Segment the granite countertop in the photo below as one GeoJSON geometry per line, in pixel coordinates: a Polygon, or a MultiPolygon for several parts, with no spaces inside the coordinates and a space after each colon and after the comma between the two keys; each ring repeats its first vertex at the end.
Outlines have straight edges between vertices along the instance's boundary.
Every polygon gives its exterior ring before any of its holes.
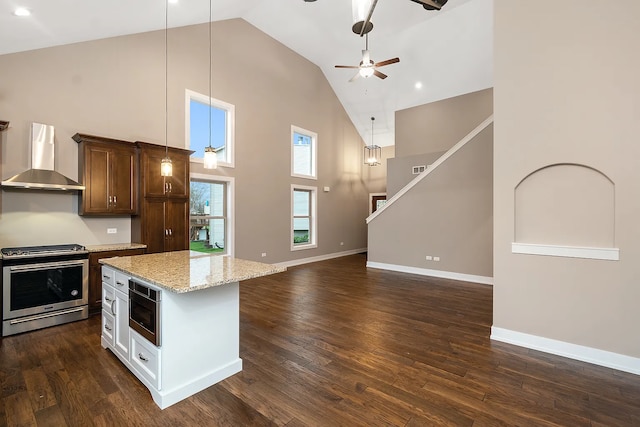
{"type": "Polygon", "coordinates": [[[119,257],[100,259],[100,263],[122,271],[156,286],[174,293],[185,293],[286,271],[286,267],[246,260],[220,255],[214,255],[191,251],[177,251],[143,255],[119,257]]]}
{"type": "Polygon", "coordinates": [[[140,249],[144,249],[147,247],[145,244],[137,243],[119,243],[115,244],[88,245],[85,246],[90,253],[95,252],[103,252],[121,250],[140,249]]]}

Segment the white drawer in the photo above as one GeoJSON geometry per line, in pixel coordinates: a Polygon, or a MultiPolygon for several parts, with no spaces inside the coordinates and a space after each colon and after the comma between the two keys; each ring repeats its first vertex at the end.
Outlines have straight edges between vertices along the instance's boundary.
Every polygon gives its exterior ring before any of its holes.
{"type": "Polygon", "coordinates": [[[106,310],[102,310],[102,337],[108,344],[112,349],[114,345],[115,324],[115,320],[111,313],[106,310]]]}
{"type": "Polygon", "coordinates": [[[102,278],[102,282],[114,286],[116,271],[108,267],[104,266],[102,266],[102,272],[101,274],[102,278]]]}
{"type": "Polygon", "coordinates": [[[132,367],[136,372],[142,376],[155,388],[161,390],[160,367],[161,350],[134,331],[130,330],[131,345],[130,348],[130,359],[132,367]]]}
{"type": "Polygon", "coordinates": [[[118,271],[115,271],[114,286],[115,289],[120,291],[128,295],[128,282],[130,278],[131,277],[127,275],[118,271]]]}
{"type": "Polygon", "coordinates": [[[102,287],[102,309],[113,315],[115,314],[115,306],[114,308],[115,300],[115,292],[114,288],[110,286],[103,282],[102,287]]]}

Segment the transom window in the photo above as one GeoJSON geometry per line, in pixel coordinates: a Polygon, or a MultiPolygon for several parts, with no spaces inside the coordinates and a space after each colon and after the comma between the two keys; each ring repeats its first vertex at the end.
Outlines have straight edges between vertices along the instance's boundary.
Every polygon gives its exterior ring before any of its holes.
{"type": "Polygon", "coordinates": [[[186,115],[185,132],[186,148],[195,151],[191,157],[191,161],[203,163],[204,149],[209,146],[209,115],[211,119],[211,145],[216,153],[219,166],[234,167],[234,146],[235,106],[226,102],[209,97],[187,89],[186,94],[186,103],[185,107],[186,115]]]}
{"type": "Polygon", "coordinates": [[[316,179],[316,166],[317,134],[295,126],[291,126],[291,142],[292,152],[291,156],[292,168],[292,176],[305,178],[316,179]]]}
{"type": "Polygon", "coordinates": [[[317,247],[316,195],[317,191],[316,187],[312,187],[292,185],[292,194],[291,198],[292,208],[291,235],[291,249],[295,250],[313,248],[317,247]]]}
{"type": "Polygon", "coordinates": [[[190,185],[190,250],[199,252],[228,254],[233,255],[232,246],[233,246],[231,220],[230,213],[232,209],[232,189],[233,178],[219,177],[211,177],[206,175],[192,174],[190,185]]]}

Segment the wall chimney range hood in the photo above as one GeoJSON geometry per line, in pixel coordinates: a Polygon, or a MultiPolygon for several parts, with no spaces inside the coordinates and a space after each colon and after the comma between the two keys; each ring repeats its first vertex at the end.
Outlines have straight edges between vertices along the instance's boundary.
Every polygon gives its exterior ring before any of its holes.
{"type": "Polygon", "coordinates": [[[54,170],[54,126],[37,123],[32,123],[31,136],[31,169],[21,173],[1,182],[1,187],[21,189],[47,190],[80,191],[85,189],[84,186],[54,170]]]}

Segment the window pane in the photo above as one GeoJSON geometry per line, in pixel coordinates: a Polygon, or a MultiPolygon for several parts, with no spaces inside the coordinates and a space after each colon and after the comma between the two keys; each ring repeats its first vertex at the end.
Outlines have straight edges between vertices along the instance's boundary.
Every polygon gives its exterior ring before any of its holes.
{"type": "Polygon", "coordinates": [[[294,196],[293,216],[310,216],[310,192],[308,191],[294,190],[294,196]]]}
{"type": "Polygon", "coordinates": [[[310,239],[310,218],[296,218],[293,220],[294,228],[294,232],[293,243],[296,244],[309,243],[310,239]]]}
{"type": "Polygon", "coordinates": [[[211,146],[216,149],[217,156],[220,161],[226,161],[225,146],[227,135],[227,113],[225,110],[191,99],[190,104],[189,130],[190,148],[196,152],[192,155],[199,158],[203,157],[204,148],[209,146],[209,120],[208,113],[211,112],[211,146]]]}
{"type": "Polygon", "coordinates": [[[191,195],[190,200],[190,249],[199,252],[224,252],[226,241],[226,196],[225,194],[226,184],[217,182],[207,182],[191,181],[190,186],[191,195]],[[212,218],[214,216],[223,218],[212,218]]]}
{"type": "Polygon", "coordinates": [[[312,176],[312,138],[306,135],[294,132],[293,139],[293,174],[306,175],[312,176]]]}

